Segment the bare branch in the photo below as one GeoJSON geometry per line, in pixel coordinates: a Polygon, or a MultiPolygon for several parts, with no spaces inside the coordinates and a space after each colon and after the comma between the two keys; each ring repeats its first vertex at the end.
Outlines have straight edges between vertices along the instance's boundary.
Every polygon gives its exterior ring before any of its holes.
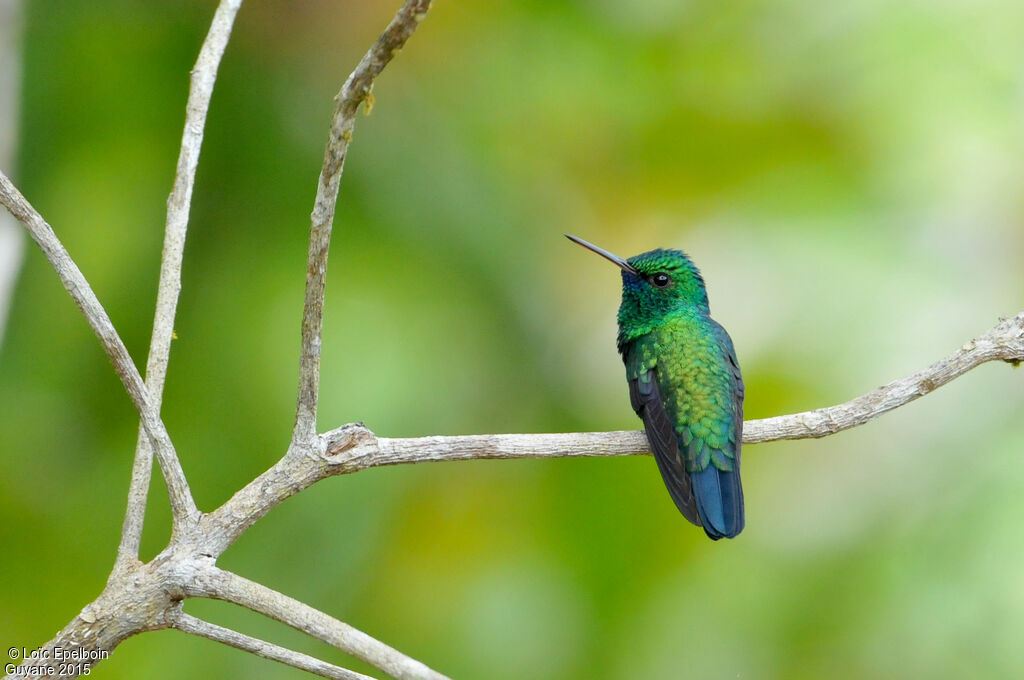
{"type": "MultiPolygon", "coordinates": [[[[321,435],[316,449],[300,456],[286,456],[234,495],[227,503],[202,518],[200,528],[208,554],[217,557],[246,530],[279,503],[324,478],[386,465],[478,459],[588,457],[650,455],[647,441],[643,431],[534,434],[499,434],[405,438],[379,438],[359,423],[346,425],[321,435]]],[[[1024,312],[1011,319],[1005,320],[944,359],[919,372],[843,404],[807,412],[745,422],[743,442],[749,444],[778,440],[821,437],[854,427],[932,391],[985,362],[997,360],[1016,362],[1024,360],[1024,312]]]]}
{"type": "MultiPolygon", "coordinates": [[[[184,130],[174,183],[169,199],[154,322],[146,370],[146,385],[156,411],[160,410],[178,299],[181,287],[181,270],[194,180],[203,139],[206,119],[220,61],[224,53],[241,0],[222,0],[217,9],[191,75],[184,130]]],[[[152,464],[152,449],[148,437],[140,430],[137,443],[127,506],[117,558],[117,565],[122,565],[138,557],[152,464]]]]}
{"type": "Polygon", "coordinates": [[[150,399],[149,394],[137,369],[110,319],[81,272],[48,224],[12,184],[6,175],[0,172],[0,201],[28,230],[56,271],[64,286],[84,315],[100,341],[138,412],[146,432],[153,442],[167,485],[176,528],[183,521],[197,519],[198,512],[169,436],[150,399]]]}
{"type": "MultiPolygon", "coordinates": [[[[1015,317],[1004,320],[980,336],[964,344],[960,349],[925,369],[842,404],[800,413],[744,422],[743,443],[750,444],[786,439],[819,438],[860,425],[928,393],[986,362],[998,360],[1014,363],[1024,361],[1024,311],[1015,317]]],[[[352,447],[351,425],[323,434],[327,456],[344,455],[343,470],[330,473],[350,472],[375,466],[420,462],[496,458],[538,458],[580,456],[611,456],[649,454],[648,444],[643,431],[630,431],[554,434],[522,434],[447,436],[396,439],[376,438],[376,447],[364,445],[352,447]]]]}
{"type": "Polygon", "coordinates": [[[322,323],[327,260],[340,179],[354,128],[358,108],[370,95],[374,80],[408,40],[431,6],[431,0],[407,0],[382,34],[372,46],[349,77],[336,98],[337,105],[332,120],[312,216],[303,319],[298,399],[292,446],[309,446],[315,438],[320,365],[322,323]]]}
{"type": "Polygon", "coordinates": [[[887,412],[904,405],[935,390],[982,364],[992,361],[1004,361],[1015,365],[1024,359],[1024,311],[1012,318],[1005,319],[981,335],[967,342],[958,350],[928,367],[903,379],[896,380],[853,400],[837,405],[797,414],[744,422],[744,443],[756,443],[787,439],[819,438],[861,425],[887,412]]]}
{"type": "Polygon", "coordinates": [[[368,635],[316,609],[267,587],[227,571],[213,568],[205,571],[183,589],[188,596],[218,599],[234,603],[265,615],[292,627],[358,658],[401,680],[447,680],[445,676],[368,635]]]}
{"type": "Polygon", "coordinates": [[[172,627],[181,631],[210,639],[254,654],[258,656],[276,661],[324,677],[340,680],[375,680],[369,676],[354,672],[301,653],[207,622],[180,611],[172,620],[172,627]]]}

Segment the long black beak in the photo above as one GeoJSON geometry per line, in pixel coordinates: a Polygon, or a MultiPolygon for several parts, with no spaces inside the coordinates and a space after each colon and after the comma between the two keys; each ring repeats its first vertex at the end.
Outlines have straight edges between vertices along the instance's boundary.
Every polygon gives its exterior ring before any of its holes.
{"type": "Polygon", "coordinates": [[[624,259],[608,251],[572,235],[564,234],[568,239],[589,250],[605,258],[618,266],[625,271],[634,274],[638,274],[638,271],[624,259]]]}

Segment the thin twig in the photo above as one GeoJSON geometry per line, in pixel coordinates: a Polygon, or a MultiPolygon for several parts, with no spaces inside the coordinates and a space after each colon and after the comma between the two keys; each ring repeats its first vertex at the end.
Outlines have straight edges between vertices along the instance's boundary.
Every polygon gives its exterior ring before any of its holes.
{"type": "MultiPolygon", "coordinates": [[[[181,272],[194,180],[203,139],[206,119],[219,65],[227,45],[235,17],[243,0],[222,0],[217,9],[191,75],[184,128],[173,188],[168,200],[165,234],[154,322],[147,362],[145,383],[156,410],[160,410],[181,283],[181,272]]],[[[152,449],[148,438],[141,430],[137,442],[128,500],[116,564],[121,566],[138,558],[152,465],[152,449]]]]}
{"type": "Polygon", "coordinates": [[[72,260],[52,229],[10,181],[6,175],[0,172],[0,201],[27,229],[56,271],[64,286],[84,315],[100,341],[138,412],[145,430],[155,445],[156,454],[165,478],[173,513],[175,529],[183,522],[197,519],[198,512],[170,438],[151,400],[141,377],[124,344],[115,329],[109,317],[76,264],[72,260]]]}
{"type": "Polygon", "coordinates": [[[374,80],[408,40],[431,6],[431,0],[407,0],[346,81],[336,99],[337,105],[332,119],[311,220],[311,227],[302,328],[302,344],[296,417],[292,440],[293,449],[310,446],[315,438],[320,366],[322,323],[328,253],[338,193],[338,188],[359,107],[370,95],[374,80]]]}
{"type": "Polygon", "coordinates": [[[367,676],[320,660],[308,655],[298,652],[213,624],[179,611],[172,620],[171,626],[178,630],[222,643],[320,676],[340,680],[374,680],[371,676],[367,676]]]}
{"type": "Polygon", "coordinates": [[[220,599],[245,607],[288,625],[366,662],[400,680],[448,680],[445,676],[359,630],[301,602],[260,584],[227,571],[213,568],[202,571],[193,582],[183,589],[187,596],[220,599]]]}

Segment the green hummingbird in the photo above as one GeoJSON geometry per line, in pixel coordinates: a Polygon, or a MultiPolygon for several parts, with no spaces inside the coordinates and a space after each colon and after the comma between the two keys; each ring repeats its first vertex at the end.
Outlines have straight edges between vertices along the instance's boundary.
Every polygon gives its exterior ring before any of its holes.
{"type": "Polygon", "coordinates": [[[657,249],[625,259],[567,233],[567,238],[615,263],[622,271],[622,299],[618,314],[617,346],[625,364],[631,404],[643,422],[648,441],[670,495],[685,519],[702,528],[712,540],[736,537],[744,527],[744,505],[740,474],[740,453],[742,438],[744,386],[733,344],[726,330],[711,318],[703,277],[688,256],[679,250],[657,249]]]}

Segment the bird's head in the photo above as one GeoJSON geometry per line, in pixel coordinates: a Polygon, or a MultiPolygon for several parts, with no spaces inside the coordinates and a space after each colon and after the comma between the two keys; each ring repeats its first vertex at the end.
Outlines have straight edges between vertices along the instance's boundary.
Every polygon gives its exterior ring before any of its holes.
{"type": "Polygon", "coordinates": [[[567,235],[570,240],[604,257],[622,269],[623,294],[619,314],[620,344],[647,333],[665,321],[667,317],[691,309],[708,315],[709,307],[704,282],[700,272],[687,255],[679,250],[657,249],[624,259],[578,238],[567,235]]]}

